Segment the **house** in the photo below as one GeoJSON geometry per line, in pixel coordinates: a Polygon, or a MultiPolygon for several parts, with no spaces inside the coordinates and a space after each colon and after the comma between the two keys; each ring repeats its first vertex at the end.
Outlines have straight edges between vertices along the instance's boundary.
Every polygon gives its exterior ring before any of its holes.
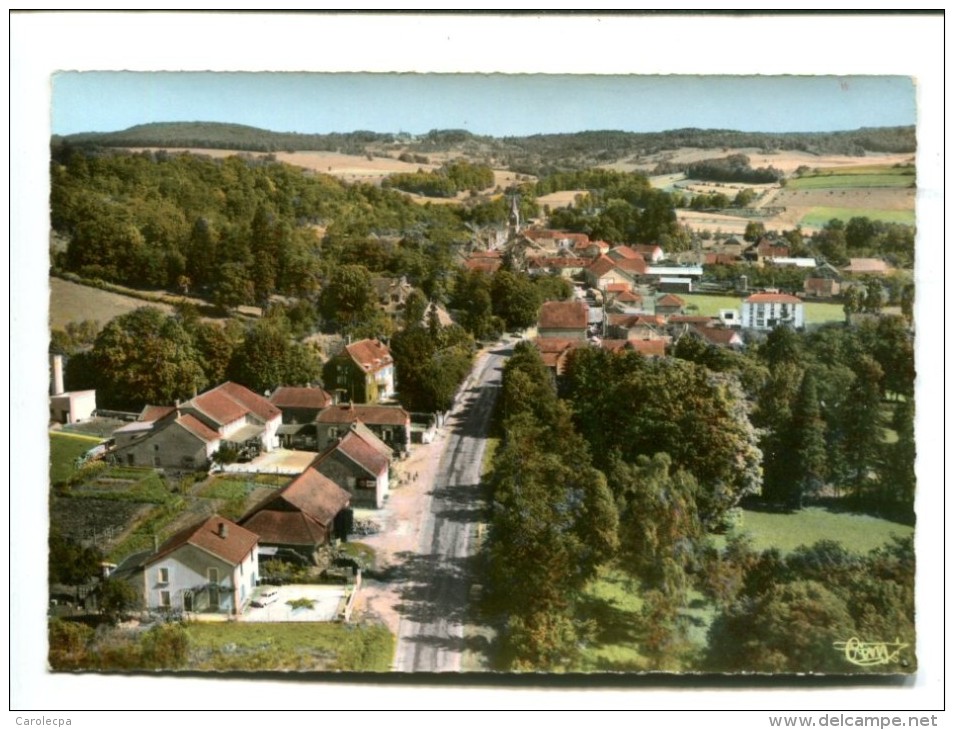
{"type": "Polygon", "coordinates": [[[223,442],[221,435],[191,414],[181,414],[174,409],[161,417],[147,416],[155,420],[139,420],[125,425],[113,432],[112,436],[115,445],[110,458],[117,463],[128,466],[145,466],[154,468],[192,470],[207,468],[223,442]]]}
{"type": "Polygon", "coordinates": [[[780,325],[788,325],[797,329],[803,328],[805,324],[804,311],[804,303],[796,296],[780,293],[775,290],[768,290],[748,296],[742,303],[742,327],[747,329],[770,330],[780,325]]]}
{"type": "Polygon", "coordinates": [[[636,258],[622,258],[615,260],[606,255],[601,255],[584,269],[584,277],[589,286],[599,289],[604,289],[609,285],[623,283],[634,287],[638,282],[647,269],[646,261],[640,256],[636,258]]]}
{"type": "Polygon", "coordinates": [[[96,390],[65,391],[63,374],[64,360],[63,356],[59,354],[53,354],[51,363],[52,371],[52,380],[49,404],[50,412],[50,421],[62,424],[69,424],[91,419],[97,407],[96,398],[96,390]]]}
{"type": "Polygon", "coordinates": [[[408,282],[404,276],[396,278],[386,277],[372,277],[371,284],[379,305],[384,311],[393,316],[400,312],[413,288],[408,282]]]}
{"type": "Polygon", "coordinates": [[[146,405],[137,420],[114,431],[112,436],[115,442],[112,459],[125,465],[189,470],[207,468],[215,453],[223,446],[249,458],[278,447],[278,431],[281,421],[281,411],[266,399],[235,383],[227,382],[213,389],[175,406],[146,405]]]}
{"type": "Polygon", "coordinates": [[[624,260],[645,260],[643,256],[631,247],[625,245],[621,245],[610,249],[607,253],[608,257],[617,262],[624,260]]]}
{"type": "Polygon", "coordinates": [[[685,300],[671,293],[667,293],[655,300],[655,314],[665,316],[682,314],[684,308],[686,304],[685,300]]]}
{"type": "Polygon", "coordinates": [[[277,431],[282,448],[310,450],[318,450],[317,432],[315,422],[319,413],[333,403],[333,397],[320,387],[295,387],[281,386],[275,390],[269,398],[270,402],[281,410],[282,422],[277,431]]]}
{"type": "Polygon", "coordinates": [[[321,473],[310,467],[289,484],[257,506],[242,521],[242,526],[259,536],[259,553],[261,557],[282,557],[287,552],[313,563],[318,549],[336,537],[346,538],[350,520],[351,495],[321,473]]]}
{"type": "Polygon", "coordinates": [[[351,504],[356,508],[381,508],[389,490],[389,472],[392,449],[358,421],[352,424],[340,440],[320,453],[311,466],[351,495],[351,504]]]}
{"type": "Polygon", "coordinates": [[[491,275],[501,268],[503,264],[502,252],[495,250],[490,251],[476,251],[467,256],[463,263],[466,268],[471,271],[479,271],[491,275]]]}
{"type": "Polygon", "coordinates": [[[571,279],[581,274],[587,264],[587,260],[579,257],[567,256],[539,256],[528,259],[528,271],[529,275],[544,274],[550,274],[571,279]]]}
{"type": "Polygon", "coordinates": [[[709,266],[715,265],[730,266],[735,265],[742,259],[738,256],[730,253],[708,252],[704,254],[703,260],[703,264],[709,266]]]}
{"type": "Polygon", "coordinates": [[[639,244],[631,247],[634,251],[642,256],[645,261],[652,263],[657,263],[665,258],[665,254],[663,250],[659,245],[653,244],[639,244]]]}
{"type": "Polygon", "coordinates": [[[610,338],[630,340],[654,340],[663,337],[660,333],[666,324],[665,318],[657,315],[635,314],[608,314],[606,333],[610,338]]]}
{"type": "Polygon", "coordinates": [[[348,431],[352,424],[361,423],[391,448],[395,455],[403,455],[408,452],[411,441],[411,415],[400,406],[373,405],[349,403],[328,406],[320,411],[314,420],[317,432],[317,447],[319,451],[326,449],[335,443],[348,431]]]}
{"type": "Polygon", "coordinates": [[[707,344],[713,346],[732,349],[740,349],[744,347],[744,342],[738,330],[725,328],[720,326],[709,326],[687,325],[685,334],[694,337],[707,344]]]}
{"type": "Polygon", "coordinates": [[[832,278],[807,277],[803,284],[804,296],[820,298],[831,298],[839,295],[841,291],[841,282],[832,278]]]}
{"type": "Polygon", "coordinates": [[[326,384],[331,390],[343,392],[343,399],[358,403],[374,403],[391,398],[395,395],[395,380],[393,359],[387,346],[376,339],[366,339],[346,345],[340,353],[330,360],[326,368],[326,384]]]}
{"type": "Polygon", "coordinates": [[[780,243],[775,242],[763,237],[748,247],[743,253],[743,258],[762,266],[767,259],[786,258],[790,256],[790,250],[788,246],[780,243]]]}
{"type": "Polygon", "coordinates": [[[259,575],[258,556],[258,535],[224,517],[213,515],[201,523],[184,529],[164,542],[154,555],[149,556],[142,564],[141,570],[134,572],[130,579],[139,580],[146,609],[239,614],[250,599],[259,575]]]}
{"type": "Polygon", "coordinates": [[[538,337],[533,343],[539,351],[544,364],[550,369],[555,376],[562,375],[564,371],[570,355],[573,350],[588,346],[587,340],[564,338],[546,338],[538,337]]]}
{"type": "Polygon", "coordinates": [[[589,309],[585,303],[577,300],[564,302],[556,301],[545,302],[541,307],[538,322],[538,336],[545,338],[559,338],[585,340],[587,335],[587,330],[589,315],[589,309]]]}
{"type": "Polygon", "coordinates": [[[267,399],[236,383],[226,382],[179,405],[178,410],[183,414],[189,414],[217,433],[224,446],[248,457],[255,457],[260,451],[268,452],[279,447],[278,429],[282,422],[281,410],[267,399]]]}

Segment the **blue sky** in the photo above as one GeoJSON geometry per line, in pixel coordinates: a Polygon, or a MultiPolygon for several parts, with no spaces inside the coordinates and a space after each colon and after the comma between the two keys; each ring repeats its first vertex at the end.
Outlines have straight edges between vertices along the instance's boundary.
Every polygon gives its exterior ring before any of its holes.
{"type": "Polygon", "coordinates": [[[422,133],[432,129],[462,128],[477,134],[500,136],[606,129],[657,131],[686,127],[733,129],[747,131],[825,131],[912,124],[917,121],[914,82],[906,76],[629,76],[509,74],[361,74],[134,72],[65,72],[54,75],[51,126],[54,134],[121,130],[137,124],[168,121],[212,121],[238,123],[278,131],[309,133],[346,132],[357,130],[422,133]]]}

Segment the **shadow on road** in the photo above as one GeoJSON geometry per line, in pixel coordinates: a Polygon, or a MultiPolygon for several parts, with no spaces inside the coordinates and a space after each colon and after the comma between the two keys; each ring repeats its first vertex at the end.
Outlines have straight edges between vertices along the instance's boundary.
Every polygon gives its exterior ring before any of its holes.
{"type": "Polygon", "coordinates": [[[476,524],[485,517],[484,488],[481,484],[469,484],[439,487],[433,491],[434,500],[440,500],[438,508],[434,512],[435,518],[468,524],[476,524]]]}
{"type": "Polygon", "coordinates": [[[404,552],[395,556],[402,561],[393,571],[389,577],[392,582],[402,584],[399,590],[400,602],[395,608],[402,617],[420,624],[428,624],[444,621],[451,623],[466,623],[471,617],[469,607],[469,597],[476,557],[452,558],[404,552]]]}

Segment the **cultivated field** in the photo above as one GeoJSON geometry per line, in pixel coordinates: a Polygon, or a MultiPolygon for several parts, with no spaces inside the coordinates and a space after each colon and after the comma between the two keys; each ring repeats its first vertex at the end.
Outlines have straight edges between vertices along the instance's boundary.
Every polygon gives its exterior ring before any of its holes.
{"type": "Polygon", "coordinates": [[[577,195],[584,195],[588,192],[585,190],[573,190],[571,191],[560,191],[538,197],[537,202],[541,208],[548,206],[552,209],[570,207],[574,202],[577,195]]]}

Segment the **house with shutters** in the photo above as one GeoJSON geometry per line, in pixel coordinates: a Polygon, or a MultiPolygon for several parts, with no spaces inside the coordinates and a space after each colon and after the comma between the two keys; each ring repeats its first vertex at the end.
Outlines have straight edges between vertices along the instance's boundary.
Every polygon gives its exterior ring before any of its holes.
{"type": "Polygon", "coordinates": [[[754,294],[743,300],[741,318],[742,328],[768,331],[782,325],[786,325],[798,329],[804,328],[805,322],[804,302],[794,295],[780,293],[776,290],[769,290],[754,294]]]}
{"type": "Polygon", "coordinates": [[[394,456],[403,456],[409,452],[411,440],[411,417],[409,412],[399,406],[348,403],[328,406],[320,411],[315,419],[316,433],[316,444],[319,451],[324,450],[338,441],[350,428],[352,424],[361,423],[392,449],[394,456]]]}
{"type": "Polygon", "coordinates": [[[316,419],[319,413],[333,403],[333,397],[326,391],[319,387],[295,387],[281,386],[274,391],[269,398],[270,402],[280,409],[282,422],[277,431],[281,446],[288,449],[318,450],[316,419]]]}
{"type": "Polygon", "coordinates": [[[312,463],[312,468],[332,481],[350,494],[352,506],[356,508],[381,508],[389,491],[389,473],[392,449],[359,421],[351,425],[338,441],[320,453],[312,463]]]}
{"type": "Polygon", "coordinates": [[[393,359],[387,346],[376,339],[366,339],[347,345],[325,365],[325,385],[331,391],[340,393],[340,400],[358,403],[376,403],[392,398],[395,394],[395,372],[393,359]]]}
{"type": "Polygon", "coordinates": [[[132,572],[127,580],[140,587],[144,605],[147,609],[234,614],[239,614],[250,600],[259,575],[257,534],[221,516],[213,515],[199,524],[186,528],[165,541],[154,554],[146,558],[139,569],[132,572]]]}
{"type": "Polygon", "coordinates": [[[351,495],[326,476],[310,467],[285,487],[254,508],[240,523],[246,528],[259,536],[259,556],[280,558],[287,556],[309,562],[315,562],[317,551],[336,537],[346,538],[350,523],[350,509],[351,495]]]}

